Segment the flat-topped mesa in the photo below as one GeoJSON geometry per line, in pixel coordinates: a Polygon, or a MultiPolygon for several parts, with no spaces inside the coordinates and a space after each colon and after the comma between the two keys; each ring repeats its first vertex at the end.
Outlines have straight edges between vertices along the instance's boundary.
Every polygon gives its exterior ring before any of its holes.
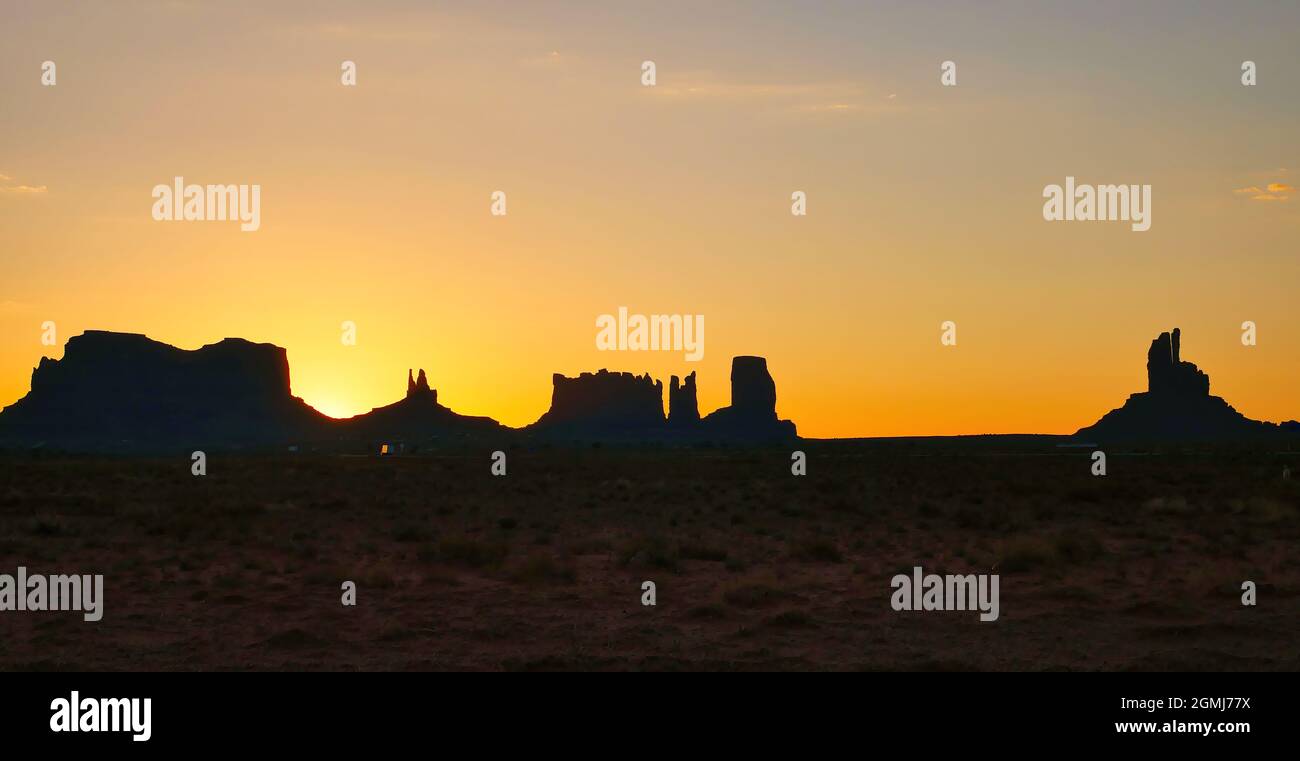
{"type": "Polygon", "coordinates": [[[420,369],[418,375],[418,379],[413,379],[411,375],[411,370],[408,368],[408,382],[406,398],[421,397],[428,397],[432,402],[437,403],[437,391],[430,388],[425,371],[420,369]]]}
{"type": "Polygon", "coordinates": [[[699,423],[700,417],[699,413],[696,383],[696,375],[693,370],[685,379],[684,384],[680,383],[678,376],[674,375],[670,378],[668,423],[672,426],[693,426],[699,423]]]}
{"type": "Polygon", "coordinates": [[[220,446],[227,443],[254,445],[296,440],[318,431],[325,418],[291,394],[288,359],[284,348],[230,337],[194,350],[184,350],[135,334],[92,330],[68,339],[62,360],[43,358],[33,373],[30,393],[0,413],[0,421],[12,436],[29,445],[44,442],[95,449],[129,450],[184,445],[220,446]]]}
{"type": "Polygon", "coordinates": [[[289,365],[285,349],[269,344],[255,343],[239,338],[227,338],[196,350],[187,351],[152,340],[143,335],[96,330],[89,330],[68,339],[61,361],[43,357],[32,375],[32,394],[64,394],[89,400],[138,399],[145,403],[172,397],[206,397],[214,400],[265,403],[290,397],[289,365]]]}
{"type": "Polygon", "coordinates": [[[538,428],[559,427],[574,430],[593,430],[597,431],[661,429],[665,423],[663,408],[663,383],[652,379],[649,374],[638,376],[631,373],[616,373],[603,369],[596,373],[582,373],[578,378],[570,378],[558,373],[553,375],[553,393],[551,407],[537,422],[538,428]]]}
{"type": "Polygon", "coordinates": [[[1180,329],[1176,328],[1171,333],[1165,332],[1153,341],[1148,352],[1147,368],[1148,374],[1148,393],[1162,395],[1169,394],[1203,396],[1209,396],[1209,377],[1192,363],[1180,360],[1180,329]]]}

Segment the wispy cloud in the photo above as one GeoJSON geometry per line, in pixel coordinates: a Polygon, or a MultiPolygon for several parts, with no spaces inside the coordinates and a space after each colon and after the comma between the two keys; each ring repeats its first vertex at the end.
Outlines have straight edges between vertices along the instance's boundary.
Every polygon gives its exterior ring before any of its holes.
{"type": "Polygon", "coordinates": [[[816,103],[796,106],[795,110],[807,113],[847,113],[860,112],[865,110],[865,106],[860,103],[816,103]]]}
{"type": "Polygon", "coordinates": [[[39,195],[48,193],[48,189],[45,185],[39,186],[18,185],[16,186],[8,186],[0,187],[0,193],[11,195],[39,195]]]}
{"type": "MultiPolygon", "coordinates": [[[[1233,193],[1253,201],[1272,202],[1289,200],[1296,192],[1295,187],[1287,183],[1274,181],[1268,183],[1263,187],[1255,185],[1234,189],[1233,193]]],[[[1285,174],[1287,170],[1283,168],[1270,170],[1269,174],[1285,174]]]]}
{"type": "Polygon", "coordinates": [[[26,196],[43,195],[48,192],[48,188],[44,185],[36,186],[24,184],[15,184],[14,178],[6,174],[0,173],[0,195],[13,196],[26,196]]]}
{"type": "Polygon", "coordinates": [[[815,115],[844,115],[891,112],[905,110],[897,103],[897,93],[870,93],[862,84],[848,81],[800,82],[746,82],[731,80],[705,72],[685,73],[667,82],[661,70],[658,85],[647,90],[650,95],[668,102],[691,103],[723,103],[760,105],[795,113],[815,115]]]}
{"type": "Polygon", "coordinates": [[[685,74],[668,83],[663,82],[662,72],[659,83],[652,92],[660,97],[677,98],[704,98],[738,100],[785,100],[829,97],[860,94],[860,87],[849,83],[762,83],[729,81],[705,73],[685,74]]]}

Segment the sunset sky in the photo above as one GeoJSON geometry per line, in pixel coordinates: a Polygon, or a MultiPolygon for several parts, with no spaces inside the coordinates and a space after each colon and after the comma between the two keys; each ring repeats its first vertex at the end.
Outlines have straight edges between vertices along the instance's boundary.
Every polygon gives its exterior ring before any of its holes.
{"type": "Polygon", "coordinates": [[[518,426],[536,420],[550,404],[551,376],[609,367],[662,377],[697,370],[702,413],[728,403],[731,356],[763,354],[777,382],[778,412],[813,437],[1075,431],[1145,388],[1145,350],[1159,331],[1182,327],[1184,356],[1210,375],[1212,391],[1255,419],[1300,419],[1300,45],[1300,3],[750,2],[147,2],[6,4],[0,35],[0,406],[22,397],[41,356],[61,357],[67,338],[90,328],[134,332],[190,349],[234,335],[287,348],[295,394],[335,417],[363,412],[401,397],[408,368],[425,368],[444,405],[518,426]],[[1044,222],[1042,188],[1070,175],[1081,183],[1153,185],[1152,229],[1139,233],[1120,222],[1044,222]],[[179,176],[193,183],[261,184],[261,230],[241,233],[237,222],[154,222],[151,188],[179,176]],[[595,319],[622,306],[643,314],[704,314],[704,360],[687,363],[680,352],[597,352],[595,319]],[[957,87],[939,85],[942,61],[957,62],[957,87]],[[340,85],[341,61],[357,62],[357,87],[340,85]],[[508,193],[508,216],[488,213],[494,190],[508,193]],[[958,346],[940,345],[940,323],[956,321],[958,346]],[[1241,61],[1257,62],[1258,85],[1241,86],[1241,61]],[[791,216],[790,194],[807,192],[808,216],[791,216]],[[1258,324],[1258,346],[1240,344],[1242,321],[1258,324]],[[657,63],[657,86],[641,86],[641,61],[657,63]],[[41,346],[41,324],[55,321],[59,346],[41,346]],[[57,63],[57,86],[41,86],[41,63],[57,63]],[[357,323],[357,346],[342,345],[340,324],[357,323]]]}

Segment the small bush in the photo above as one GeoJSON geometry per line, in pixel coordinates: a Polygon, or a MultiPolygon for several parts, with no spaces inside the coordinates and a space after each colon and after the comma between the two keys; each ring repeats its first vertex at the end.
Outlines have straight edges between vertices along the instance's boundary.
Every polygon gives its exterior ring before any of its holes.
{"type": "Polygon", "coordinates": [[[483,541],[468,537],[450,537],[442,540],[438,546],[438,555],[444,562],[473,568],[498,567],[508,554],[508,547],[503,543],[483,541]]]}
{"type": "Polygon", "coordinates": [[[1001,573],[1021,573],[1045,567],[1054,564],[1058,559],[1056,545],[1039,537],[1019,537],[1009,541],[1004,547],[1000,562],[997,567],[1001,573]]]}
{"type": "Polygon", "coordinates": [[[791,554],[794,559],[805,562],[841,563],[844,559],[842,554],[834,543],[825,539],[810,539],[802,542],[795,547],[791,554]]]}
{"type": "Polygon", "coordinates": [[[556,583],[571,584],[576,580],[576,570],[571,566],[559,562],[550,554],[536,553],[530,556],[520,564],[511,570],[510,577],[515,582],[530,584],[556,583]]]}

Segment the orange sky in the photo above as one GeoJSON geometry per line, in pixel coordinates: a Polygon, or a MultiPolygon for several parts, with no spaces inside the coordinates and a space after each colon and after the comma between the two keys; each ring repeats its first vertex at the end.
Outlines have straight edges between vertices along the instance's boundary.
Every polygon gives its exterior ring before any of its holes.
{"type": "Polygon", "coordinates": [[[1184,356],[1210,374],[1213,391],[1253,418],[1300,418],[1299,201],[1286,188],[1296,184],[1299,64],[1290,34],[1300,23],[1297,7],[1208,9],[1166,4],[1156,25],[1119,5],[1044,4],[1032,14],[1009,2],[931,9],[828,4],[816,14],[779,4],[486,3],[448,13],[416,3],[136,3],[20,6],[0,34],[0,404],[22,397],[41,355],[60,357],[65,339],[89,328],[138,332],[189,349],[233,335],[288,348],[294,392],[330,415],[357,414],[402,396],[408,367],[425,367],[444,404],[517,426],[534,421],[549,405],[551,374],[610,368],[667,376],[698,370],[702,412],[727,404],[730,357],[763,354],[777,381],[779,411],[809,437],[1074,431],[1145,388],[1145,350],[1158,331],[1182,327],[1184,356]],[[1142,234],[1121,223],[1045,223],[1041,190],[1069,175],[1083,182],[1152,184],[1153,227],[1142,234]],[[153,222],[151,188],[180,174],[189,182],[261,184],[261,230],[244,234],[234,222],[153,222]],[[704,314],[705,359],[687,363],[679,352],[597,352],[595,319],[622,306],[644,314],[704,314]],[[1260,63],[1259,85],[1241,87],[1238,66],[1247,57],[1260,63]],[[958,62],[958,87],[939,86],[940,61],[958,62]],[[789,214],[791,191],[808,193],[808,217],[789,214]],[[341,61],[357,61],[358,86],[339,84],[341,61]],[[1259,345],[1240,345],[1241,321],[1258,323],[1259,345]],[[508,216],[489,215],[492,191],[508,193],[508,216]],[[939,345],[942,321],[958,323],[958,346],[939,345]],[[640,63],[657,63],[658,86],[640,86],[640,63]],[[43,60],[57,62],[57,86],[40,86],[43,60]],[[59,347],[41,346],[41,324],[56,322],[59,347]],[[358,324],[357,346],[341,344],[341,322],[358,324]]]}

